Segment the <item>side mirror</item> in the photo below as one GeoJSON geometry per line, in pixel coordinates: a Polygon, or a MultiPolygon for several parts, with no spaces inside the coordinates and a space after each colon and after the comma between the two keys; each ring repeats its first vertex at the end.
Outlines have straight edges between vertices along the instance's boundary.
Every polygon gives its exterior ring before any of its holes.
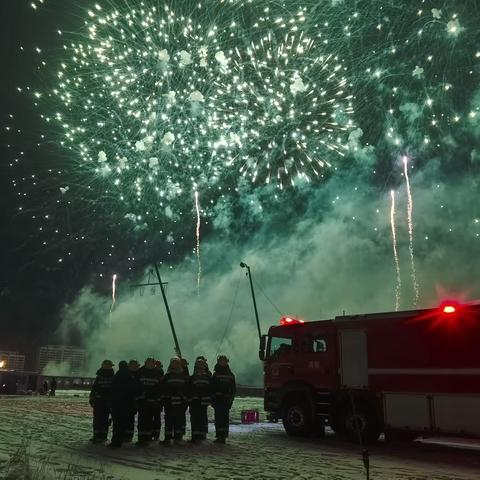
{"type": "Polygon", "coordinates": [[[260,339],[259,353],[259,357],[261,361],[264,361],[266,356],[265,354],[265,350],[267,341],[267,335],[262,335],[260,339]]]}

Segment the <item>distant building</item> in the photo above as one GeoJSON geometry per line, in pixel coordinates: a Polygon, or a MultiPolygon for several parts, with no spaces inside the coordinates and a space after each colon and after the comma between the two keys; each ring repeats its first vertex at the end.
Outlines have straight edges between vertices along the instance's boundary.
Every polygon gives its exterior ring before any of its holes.
{"type": "Polygon", "coordinates": [[[77,347],[60,345],[49,345],[41,347],[40,346],[38,358],[38,373],[49,373],[44,371],[45,367],[50,364],[54,364],[58,367],[59,371],[58,375],[64,375],[71,374],[76,375],[83,371],[85,364],[85,350],[77,347]]]}
{"type": "Polygon", "coordinates": [[[0,369],[13,370],[20,372],[24,372],[25,362],[25,355],[22,355],[17,352],[9,351],[0,351],[0,369]]]}

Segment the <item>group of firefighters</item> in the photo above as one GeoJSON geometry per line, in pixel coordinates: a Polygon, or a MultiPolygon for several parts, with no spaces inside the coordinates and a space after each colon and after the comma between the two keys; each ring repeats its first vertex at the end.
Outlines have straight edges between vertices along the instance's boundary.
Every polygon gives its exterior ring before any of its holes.
{"type": "Polygon", "coordinates": [[[208,421],[207,410],[209,405],[213,405],[215,417],[216,443],[225,443],[229,430],[229,413],[236,391],[235,376],[230,370],[228,358],[224,355],[219,355],[212,375],[209,369],[206,358],[202,356],[196,357],[193,374],[189,374],[188,363],[185,359],[177,357],[171,359],[165,375],[160,361],[150,357],[146,359],[142,368],[136,360],[120,361],[115,374],[111,360],[104,360],[96,375],[90,394],[89,400],[93,410],[93,443],[103,443],[107,440],[110,416],[112,420],[112,438],[109,447],[121,447],[124,442],[132,442],[134,437],[135,417],[137,413],[137,446],[147,446],[151,441],[160,440],[162,408],[164,412],[164,445],[169,445],[173,442],[182,444],[186,429],[186,411],[189,407],[191,426],[191,443],[199,443],[206,439],[208,431],[208,421]]]}

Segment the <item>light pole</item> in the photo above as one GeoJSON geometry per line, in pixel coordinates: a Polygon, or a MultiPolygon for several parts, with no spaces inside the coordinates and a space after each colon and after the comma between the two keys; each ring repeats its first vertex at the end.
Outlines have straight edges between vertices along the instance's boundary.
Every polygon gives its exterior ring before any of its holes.
{"type": "Polygon", "coordinates": [[[262,337],[261,332],[259,319],[256,301],[254,289],[252,279],[250,266],[246,264],[243,262],[241,262],[240,265],[241,268],[246,268],[247,270],[247,274],[249,278],[254,309],[256,321],[258,332],[259,339],[261,342],[262,337]]]}

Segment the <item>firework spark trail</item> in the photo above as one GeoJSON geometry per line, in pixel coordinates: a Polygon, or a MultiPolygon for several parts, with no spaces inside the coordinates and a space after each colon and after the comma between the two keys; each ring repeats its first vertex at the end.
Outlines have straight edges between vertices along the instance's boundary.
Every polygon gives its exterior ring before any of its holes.
{"type": "Polygon", "coordinates": [[[413,239],[413,222],[412,218],[413,210],[413,201],[408,173],[408,159],[405,155],[403,158],[404,172],[406,182],[408,203],[407,204],[408,223],[409,245],[409,250],[411,265],[411,273],[414,295],[413,305],[416,306],[418,302],[419,296],[419,288],[416,275],[414,252],[413,239]]]}
{"type": "Polygon", "coordinates": [[[110,309],[110,314],[112,313],[116,302],[116,282],[117,276],[118,275],[114,274],[112,280],[112,301],[110,309]]]}
{"type": "Polygon", "coordinates": [[[196,251],[198,268],[197,279],[197,295],[201,294],[200,293],[200,285],[202,269],[201,269],[200,246],[200,233],[201,221],[200,212],[199,195],[197,190],[195,193],[195,204],[197,216],[196,231],[196,251]]]}
{"type": "Polygon", "coordinates": [[[397,249],[396,229],[395,222],[395,193],[392,189],[391,194],[391,207],[390,216],[392,235],[392,243],[394,259],[395,263],[396,275],[395,298],[395,310],[398,311],[400,306],[401,280],[401,276],[400,267],[397,249]]]}

